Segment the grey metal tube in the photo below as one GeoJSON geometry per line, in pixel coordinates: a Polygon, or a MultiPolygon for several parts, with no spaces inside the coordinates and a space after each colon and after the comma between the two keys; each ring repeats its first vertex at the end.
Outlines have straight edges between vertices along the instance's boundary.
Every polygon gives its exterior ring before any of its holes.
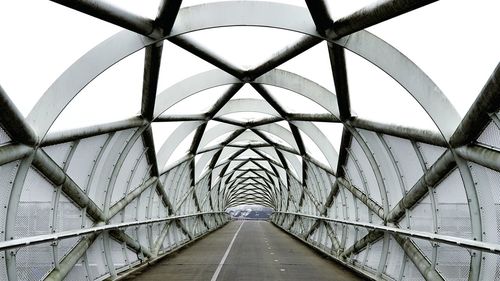
{"type": "MultiPolygon", "coordinates": [[[[243,86],[243,84],[233,84],[229,86],[229,87],[224,93],[224,94],[217,99],[210,108],[207,112],[207,120],[208,118],[212,119],[217,113],[243,86]]],[[[192,152],[193,154],[193,150],[189,150],[192,152]]]]}
{"type": "Polygon", "coordinates": [[[163,30],[163,34],[168,34],[173,26],[183,0],[163,0],[160,4],[159,11],[158,9],[158,14],[155,20],[155,24],[163,30]]]}
{"type": "Polygon", "coordinates": [[[307,240],[309,236],[310,236],[315,232],[318,227],[319,229],[319,227],[322,222],[321,220],[316,220],[307,232],[303,237],[304,240],[307,240]]]}
{"type": "Polygon", "coordinates": [[[363,192],[359,189],[343,178],[337,178],[337,182],[343,186],[351,192],[356,198],[362,202],[371,210],[381,218],[384,219],[384,210],[382,206],[381,206],[376,202],[371,199],[363,192]]]}
{"type": "MultiPolygon", "coordinates": [[[[319,227],[323,221],[321,220],[316,220],[309,230],[305,236],[304,234],[304,240],[308,241],[307,240],[319,227]]],[[[327,233],[328,239],[329,237],[332,243],[332,247],[333,249],[338,251],[340,248],[340,243],[334,234],[333,236],[327,233]]],[[[333,233],[335,233],[330,225],[331,224],[326,223],[324,224],[325,228],[333,233]]]]}
{"type": "Polygon", "coordinates": [[[348,82],[344,48],[335,44],[328,43],[329,57],[332,71],[339,110],[340,116],[339,114],[340,119],[344,121],[350,119],[351,115],[350,102],[348,82]]]}
{"type": "MultiPolygon", "coordinates": [[[[272,123],[282,121],[285,119],[282,117],[276,117],[272,116],[274,117],[265,117],[259,120],[246,122],[244,125],[246,126],[255,127],[272,123]]],[[[218,118],[214,118],[214,120],[219,119],[221,119],[221,122],[228,122],[224,120],[223,121],[221,117],[216,117],[218,118]]]]}
{"type": "Polygon", "coordinates": [[[58,281],[63,280],[86,251],[96,239],[98,236],[98,234],[89,234],[84,238],[78,242],[78,243],[63,259],[59,264],[59,266],[57,269],[53,269],[44,279],[46,281],[58,281]]]}
{"type": "Polygon", "coordinates": [[[150,19],[131,13],[104,1],[94,0],[50,0],[52,1],[65,6],[89,15],[138,33],[144,35],[150,35],[154,30],[154,22],[150,19]]]}
{"type": "Polygon", "coordinates": [[[287,117],[288,120],[306,121],[321,122],[334,122],[339,123],[340,121],[337,117],[331,114],[320,114],[322,113],[317,114],[313,114],[293,113],[289,113],[287,117]]]}
{"type": "Polygon", "coordinates": [[[163,48],[163,41],[147,47],[146,46],[144,63],[143,80],[142,100],[141,109],[141,114],[146,120],[151,121],[153,117],[154,107],[156,98],[157,90],[158,79],[160,70],[160,66],[163,48]]]}
{"type": "Polygon", "coordinates": [[[13,140],[29,145],[36,145],[38,141],[38,137],[37,137],[35,132],[27,122],[26,122],[24,117],[11,100],[7,94],[0,85],[0,122],[1,126],[5,129],[13,140]]]}
{"type": "Polygon", "coordinates": [[[332,27],[327,34],[333,38],[339,38],[371,26],[384,21],[437,1],[438,0],[383,0],[385,1],[380,1],[373,5],[370,5],[359,10],[350,15],[349,15],[334,22],[332,27]]]}
{"type": "Polygon", "coordinates": [[[307,154],[303,156],[303,159],[311,163],[312,163],[327,173],[332,175],[335,176],[336,176],[335,170],[334,172],[330,167],[328,167],[324,164],[313,158],[307,154]]]}
{"type": "Polygon", "coordinates": [[[323,41],[324,40],[314,37],[308,36],[304,36],[301,40],[292,46],[288,46],[282,51],[275,55],[269,60],[263,64],[247,72],[246,75],[250,81],[254,80],[258,77],[277,67],[287,61],[309,49],[323,41]]]}
{"type": "Polygon", "coordinates": [[[448,145],[442,136],[438,133],[431,131],[412,128],[406,127],[390,124],[385,124],[372,121],[356,117],[352,119],[347,122],[350,126],[362,129],[364,129],[380,133],[394,136],[421,142],[438,146],[444,147],[448,147],[448,145]]]}
{"type": "Polygon", "coordinates": [[[326,214],[329,207],[330,208],[334,202],[335,196],[339,190],[339,184],[336,179],[335,181],[331,187],[331,189],[327,198],[326,199],[324,206],[323,205],[324,210],[321,211],[322,214],[326,214]]]}
{"type": "Polygon", "coordinates": [[[500,172],[500,152],[483,146],[477,145],[470,145],[466,146],[460,147],[454,150],[458,155],[466,160],[471,161],[478,164],[494,170],[500,172]]]}
{"type": "MultiPolygon", "coordinates": [[[[170,201],[168,195],[167,195],[163,186],[160,180],[158,180],[156,186],[156,190],[160,195],[163,202],[167,208],[170,214],[174,214],[175,216],[175,211],[174,207],[170,201]]],[[[191,235],[180,219],[176,220],[176,224],[182,229],[182,231],[192,239],[191,235]]]]}
{"type": "Polygon", "coordinates": [[[156,177],[151,177],[146,181],[138,187],[133,190],[133,191],[129,193],[123,198],[110,207],[109,212],[109,216],[107,219],[111,218],[124,208],[132,201],[137,197],[142,194],[143,191],[149,187],[157,182],[158,178],[156,177]]]}
{"type": "Polygon", "coordinates": [[[190,240],[193,240],[194,237],[185,226],[181,221],[182,220],[176,220],[175,222],[177,226],[178,227],[182,230],[184,234],[188,236],[190,240]]]}
{"type": "Polygon", "coordinates": [[[376,231],[386,232],[393,235],[397,235],[439,243],[443,243],[464,248],[472,249],[484,252],[488,252],[496,254],[500,254],[500,244],[484,242],[472,239],[461,238],[453,236],[443,235],[432,232],[421,231],[410,229],[401,228],[394,226],[390,226],[346,220],[318,216],[298,213],[274,211],[274,213],[279,213],[289,215],[296,217],[304,217],[314,219],[319,219],[325,221],[369,229],[376,231]]]}
{"type": "Polygon", "coordinates": [[[328,8],[324,0],[305,0],[306,3],[312,17],[315,25],[318,32],[324,35],[324,31],[330,27],[334,23],[330,16],[328,12],[328,8]]]}
{"type": "Polygon", "coordinates": [[[160,180],[158,180],[156,185],[156,189],[159,194],[164,204],[167,208],[168,212],[171,214],[173,214],[174,210],[174,208],[170,201],[169,200],[168,196],[160,180]]]}
{"type": "MultiPolygon", "coordinates": [[[[384,232],[388,232],[392,234],[401,245],[406,254],[410,257],[424,277],[428,280],[442,280],[437,272],[432,268],[427,260],[410,239],[401,238],[402,235],[411,237],[415,237],[432,241],[441,242],[468,248],[484,250],[491,252],[499,252],[498,245],[489,243],[479,242],[475,240],[462,239],[454,237],[448,237],[436,234],[407,230],[391,227],[373,225],[355,222],[339,221],[335,219],[323,218],[309,215],[297,214],[295,215],[317,219],[322,219],[328,221],[337,221],[343,224],[355,225],[361,225],[362,227],[374,229],[346,250],[340,255],[341,258],[346,259],[353,253],[357,253],[363,249],[368,245],[378,240],[384,236],[384,232]],[[437,277],[437,279],[431,279],[437,277]]],[[[293,215],[295,213],[284,213],[293,215]]]]}
{"type": "Polygon", "coordinates": [[[139,127],[148,123],[140,117],[131,118],[106,124],[74,129],[49,134],[42,140],[41,146],[48,146],[72,141],[95,136],[118,131],[139,127]]]}
{"type": "Polygon", "coordinates": [[[434,269],[432,267],[425,257],[422,254],[411,240],[407,238],[404,238],[398,235],[393,235],[396,240],[404,250],[406,254],[412,261],[419,271],[423,276],[427,280],[439,280],[444,281],[443,277],[434,269]]]}
{"type": "Polygon", "coordinates": [[[152,253],[151,252],[148,248],[144,247],[134,239],[122,231],[116,230],[112,230],[108,232],[113,237],[118,240],[126,243],[128,247],[129,247],[137,252],[142,252],[145,256],[149,258],[153,257],[152,253]]]}
{"type": "Polygon", "coordinates": [[[387,217],[387,222],[397,222],[406,214],[404,210],[411,208],[422,199],[422,198],[428,191],[428,187],[433,187],[439,183],[446,175],[456,167],[456,163],[452,152],[448,150],[440,157],[414,185],[389,213],[387,217]]]}
{"type": "Polygon", "coordinates": [[[155,243],[152,250],[152,254],[153,256],[157,256],[161,247],[162,244],[166,236],[167,235],[171,225],[171,221],[167,222],[166,222],[160,234],[155,242],[155,243]]]}
{"type": "Polygon", "coordinates": [[[71,178],[65,174],[63,170],[42,150],[38,149],[35,154],[35,157],[32,164],[56,186],[61,186],[63,192],[81,208],[86,208],[87,214],[96,221],[106,221],[103,212],[99,208],[71,178]]]}
{"type": "MultiPolygon", "coordinates": [[[[138,221],[132,221],[113,224],[104,224],[104,222],[100,222],[91,227],[58,232],[19,238],[0,241],[0,250],[2,251],[27,247],[40,244],[63,240],[75,237],[82,237],[91,234],[98,234],[107,231],[122,231],[121,229],[164,222],[178,220],[205,215],[219,214],[223,212],[201,212],[199,213],[182,215],[178,216],[169,216],[161,218],[138,221]]],[[[495,252],[500,252],[500,249],[495,252]]]]}
{"type": "Polygon", "coordinates": [[[238,68],[230,63],[226,61],[202,46],[190,41],[189,39],[184,36],[177,36],[168,38],[169,41],[182,48],[186,50],[200,58],[210,63],[219,68],[236,77],[241,79],[244,75],[242,71],[238,68]]]}
{"type": "MultiPolygon", "coordinates": [[[[341,144],[339,151],[339,158],[337,168],[337,173],[336,173],[338,177],[343,177],[345,172],[343,166],[346,165],[347,160],[349,155],[348,150],[351,145],[352,139],[352,135],[345,125],[344,125],[342,133],[341,144]]],[[[336,192],[335,194],[332,195],[336,195],[336,192]]],[[[338,187],[337,190],[338,192],[338,187]]]]}
{"type": "Polygon", "coordinates": [[[152,171],[153,175],[154,176],[159,176],[159,172],[157,163],[156,153],[151,125],[149,125],[149,127],[143,132],[142,137],[144,142],[144,146],[148,148],[147,153],[148,162],[153,165],[152,171]]]}
{"type": "Polygon", "coordinates": [[[348,258],[351,254],[356,253],[357,253],[363,249],[369,244],[374,242],[384,237],[384,233],[385,232],[381,231],[372,230],[366,235],[364,237],[360,239],[354,244],[343,252],[340,256],[344,259],[348,258]]]}
{"type": "Polygon", "coordinates": [[[0,166],[7,163],[17,160],[21,159],[30,154],[34,150],[32,147],[22,144],[10,144],[6,145],[0,146],[0,166]]]}
{"type": "Polygon", "coordinates": [[[190,115],[180,115],[164,116],[160,116],[153,120],[153,122],[169,122],[188,121],[204,121],[207,119],[206,115],[202,114],[194,114],[190,115]]]}
{"type": "Polygon", "coordinates": [[[500,63],[499,63],[488,80],[478,96],[450,139],[450,143],[452,147],[459,147],[468,144],[476,139],[491,120],[488,113],[494,113],[500,110],[500,95],[498,94],[500,91],[500,63]]]}

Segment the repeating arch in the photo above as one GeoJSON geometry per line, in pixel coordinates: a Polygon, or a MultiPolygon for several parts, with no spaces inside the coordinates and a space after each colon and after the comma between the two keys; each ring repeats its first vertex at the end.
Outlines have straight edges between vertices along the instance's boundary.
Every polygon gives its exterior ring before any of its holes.
{"type": "Polygon", "coordinates": [[[273,209],[272,221],[285,230],[297,235],[364,276],[380,280],[402,280],[415,277],[431,280],[454,280],[445,266],[466,272],[469,280],[495,280],[500,248],[498,238],[499,216],[495,209],[500,203],[495,183],[500,179],[500,143],[494,137],[499,131],[498,67],[463,120],[447,98],[430,78],[399,50],[362,28],[423,5],[409,1],[388,1],[336,21],[317,2],[307,1],[308,9],[289,5],[259,1],[228,1],[182,8],[174,13],[175,21],[166,21],[162,14],[154,21],[128,16],[118,19],[99,5],[84,11],[131,29],[119,32],[96,46],[71,65],[46,91],[25,119],[0,87],[0,172],[1,202],[6,210],[0,213],[0,228],[4,234],[0,240],[0,275],[11,281],[20,279],[24,256],[17,253],[35,246],[50,254],[50,265],[38,268],[49,281],[86,276],[90,279],[114,278],[120,272],[146,262],[221,226],[228,221],[227,208],[243,204],[259,204],[273,209]],[[61,113],[83,88],[116,63],[142,49],[146,49],[142,110],[139,117],[47,136],[48,131],[61,113]],[[343,57],[344,49],[353,52],[379,68],[401,85],[419,103],[436,125],[440,134],[365,120],[355,117],[349,107],[349,95],[343,57]],[[302,33],[305,39],[295,46],[290,46],[256,69],[248,71],[236,70],[181,36],[201,30],[235,26],[264,27],[302,33]],[[182,47],[221,68],[196,74],[156,93],[163,40],[179,41],[179,37],[189,42],[182,47]],[[331,92],[318,84],[295,73],[274,68],[320,41],[327,41],[337,93],[331,92]],[[230,87],[205,113],[169,116],[167,110],[189,97],[219,86],[230,87]],[[326,114],[294,114],[283,108],[264,86],[273,86],[302,95],[325,109],[326,114]],[[343,125],[341,148],[337,151],[321,129],[312,122],[338,123],[343,125]],[[182,122],[156,151],[152,122],[182,122]],[[264,99],[232,99],[245,83],[251,85],[264,99]],[[192,134],[192,140],[183,158],[166,166],[184,139],[192,134]],[[327,165],[310,155],[304,136],[312,140],[326,159],[327,165]],[[241,112],[263,113],[266,117],[246,121],[230,117],[241,112]],[[35,234],[21,224],[25,221],[34,224],[47,226],[35,234]],[[24,216],[30,205],[40,217],[24,216]],[[405,8],[390,5],[400,2],[405,8]],[[453,263],[451,257],[461,257],[453,263]]]}

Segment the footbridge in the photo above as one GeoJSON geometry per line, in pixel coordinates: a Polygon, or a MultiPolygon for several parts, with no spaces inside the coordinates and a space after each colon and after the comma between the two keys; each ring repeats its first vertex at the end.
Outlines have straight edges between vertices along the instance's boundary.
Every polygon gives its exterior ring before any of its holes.
{"type": "Polygon", "coordinates": [[[1,5],[0,92],[0,280],[454,280],[500,280],[500,66],[498,62],[498,22],[485,23],[494,2],[481,4],[481,12],[461,17],[452,29],[460,30],[459,43],[440,53],[440,46],[453,38],[447,32],[431,38],[432,32],[449,23],[462,4],[453,1],[384,0],[342,11],[343,1],[179,1],[125,1],[57,0],[49,1],[5,1],[1,5]],[[232,207],[257,205],[273,209],[268,220],[233,220],[227,211],[232,207]],[[456,50],[462,50],[452,61],[445,58],[456,50]],[[497,51],[494,58],[487,57],[490,47],[497,51]],[[488,30],[485,35],[475,35],[472,31],[488,30]],[[444,75],[454,81],[438,83],[444,75]],[[453,99],[470,101],[459,106],[453,99]],[[419,50],[404,52],[415,44],[419,50]]]}

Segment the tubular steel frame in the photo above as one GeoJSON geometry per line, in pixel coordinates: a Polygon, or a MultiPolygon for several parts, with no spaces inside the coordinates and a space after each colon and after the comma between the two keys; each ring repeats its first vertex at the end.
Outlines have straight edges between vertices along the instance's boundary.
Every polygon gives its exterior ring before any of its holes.
{"type": "Polygon", "coordinates": [[[15,163],[14,176],[9,181],[3,230],[6,235],[0,245],[6,263],[0,270],[10,281],[18,280],[18,250],[51,241],[54,253],[53,266],[42,277],[48,280],[63,280],[80,263],[84,265],[88,279],[115,278],[137,265],[129,261],[128,250],[136,253],[139,264],[144,264],[219,227],[228,221],[227,208],[243,204],[258,204],[275,209],[271,219],[275,224],[369,278],[403,280],[412,265],[427,280],[446,280],[447,276],[437,263],[441,243],[453,245],[456,252],[466,248],[470,255],[468,276],[469,280],[485,280],[498,277],[494,271],[500,249],[497,222],[494,199],[487,197],[496,189],[484,177],[485,173],[500,173],[500,143],[483,143],[478,140],[490,123],[500,132],[498,113],[500,106],[500,64],[495,70],[465,117],[461,118],[447,98],[423,71],[395,48],[364,29],[435,1],[384,0],[341,19],[332,20],[323,1],[306,0],[308,9],[284,4],[247,1],[222,2],[182,8],[179,0],[162,0],[156,20],[144,18],[103,2],[84,0],[52,0],[58,3],[125,28],[83,55],[52,84],[25,119],[0,86],[0,126],[10,139],[0,145],[0,169],[15,163]],[[113,123],[49,134],[49,129],[64,109],[84,87],[108,68],[141,49],[145,51],[141,115],[113,123]],[[355,117],[351,109],[344,50],[349,50],[380,68],[407,90],[434,122],[440,133],[369,121],[355,117]],[[200,30],[231,26],[250,26],[282,29],[304,34],[301,40],[279,52],[271,59],[251,70],[243,71],[182,35],[200,30]],[[34,171],[54,188],[51,223],[54,227],[51,233],[24,237],[17,237],[16,227],[23,191],[28,190],[27,178],[34,171]],[[157,90],[164,39],[174,43],[219,68],[194,75],[162,91],[157,90]],[[440,191],[455,172],[459,173],[468,213],[469,237],[440,234],[440,191]],[[335,84],[335,94],[304,77],[276,67],[326,40],[335,84]],[[170,116],[163,113],[187,97],[221,85],[231,86],[207,113],[170,116]],[[328,114],[296,114],[288,112],[268,92],[266,85],[282,88],[303,96],[322,106],[328,114]],[[64,219],[59,210],[62,197],[66,197],[82,215],[82,229],[58,230],[58,219],[64,219]],[[68,171],[81,160],[74,156],[90,142],[97,142],[86,180],[82,181],[68,171]],[[151,122],[175,122],[184,121],[155,153],[151,122]],[[343,124],[341,147],[338,152],[313,121],[343,124]],[[91,276],[89,255],[100,240],[107,269],[101,276],[91,276]],[[412,217],[425,204],[430,205],[432,231],[421,231],[412,217]],[[396,146],[398,142],[414,155],[416,180],[412,182],[396,146]],[[186,156],[166,167],[170,157],[184,139],[193,132],[194,137],[186,156]],[[235,121],[225,116],[237,112],[259,112],[271,117],[245,122],[235,121]],[[302,136],[308,136],[318,147],[329,163],[324,165],[308,152],[302,136]],[[265,99],[230,99],[247,83],[265,99]],[[121,243],[127,266],[119,268],[111,249],[114,240],[121,243]],[[74,237],[79,239],[60,259],[57,252],[59,242],[74,237]],[[50,147],[68,151],[61,162],[50,147]],[[431,254],[421,245],[421,240],[432,241],[431,254]],[[386,269],[398,261],[401,265],[396,273],[386,269]],[[209,129],[206,124],[212,120],[221,123],[209,129]],[[290,128],[276,124],[284,120],[290,128]],[[398,253],[407,258],[393,260],[398,253]],[[211,145],[220,135],[228,135],[211,145]],[[436,154],[431,160],[431,150],[436,154]]]}

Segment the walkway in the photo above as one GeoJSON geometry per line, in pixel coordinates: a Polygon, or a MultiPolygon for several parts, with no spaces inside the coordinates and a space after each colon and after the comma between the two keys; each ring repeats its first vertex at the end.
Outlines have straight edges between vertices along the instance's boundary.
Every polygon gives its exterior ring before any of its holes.
{"type": "Polygon", "coordinates": [[[321,257],[311,249],[283,232],[268,222],[260,221],[234,221],[174,256],[168,257],[129,280],[206,280],[217,281],[277,280],[363,280],[335,263],[321,257]],[[229,247],[234,238],[233,245],[229,247]]]}

